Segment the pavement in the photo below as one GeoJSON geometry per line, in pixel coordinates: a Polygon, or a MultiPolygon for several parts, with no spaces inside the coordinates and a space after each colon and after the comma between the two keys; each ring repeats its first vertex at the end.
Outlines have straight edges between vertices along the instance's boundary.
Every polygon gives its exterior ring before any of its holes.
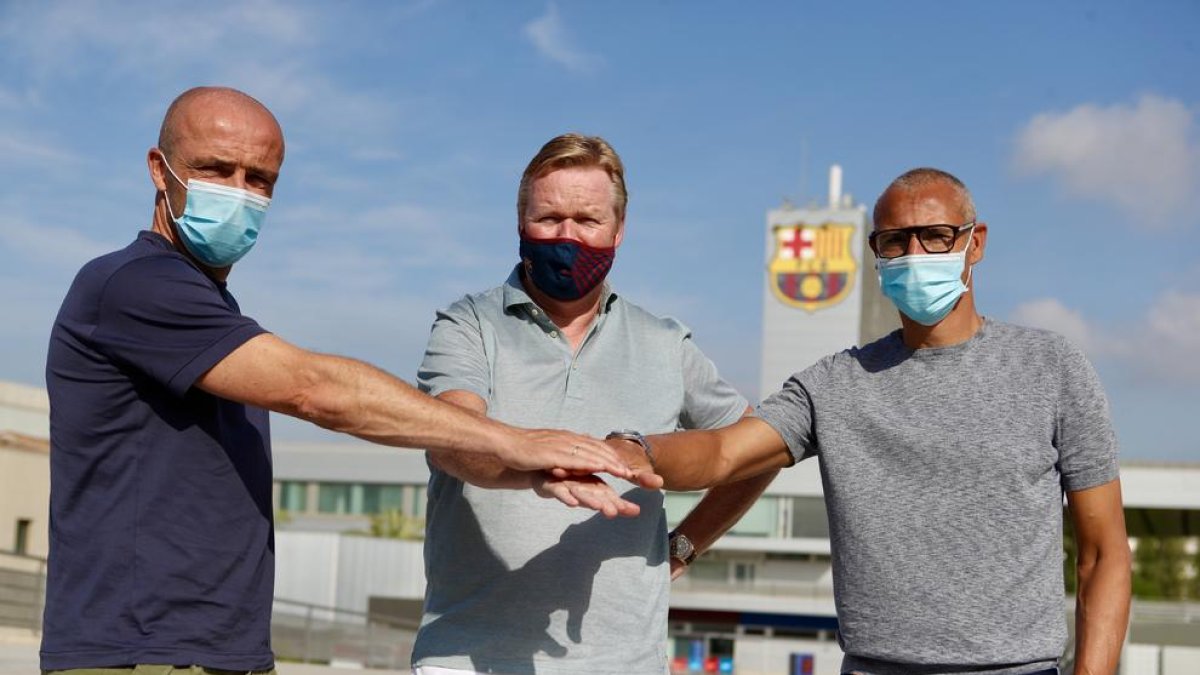
{"type": "MultiPolygon", "coordinates": [[[[38,650],[41,637],[29,631],[0,628],[0,675],[38,675],[40,671],[38,665],[38,650]]],[[[323,665],[280,662],[277,666],[278,675],[353,675],[358,672],[364,675],[410,675],[410,670],[357,670],[349,668],[339,668],[323,665]]]]}

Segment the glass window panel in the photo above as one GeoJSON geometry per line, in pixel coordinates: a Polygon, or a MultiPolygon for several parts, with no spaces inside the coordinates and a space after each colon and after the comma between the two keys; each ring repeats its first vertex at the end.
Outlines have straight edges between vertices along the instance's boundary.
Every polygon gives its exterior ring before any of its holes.
{"type": "Polygon", "coordinates": [[[702,493],[679,493],[665,492],[664,506],[666,513],[669,528],[674,528],[680,522],[702,497],[702,493]]]}
{"type": "Polygon", "coordinates": [[[757,500],[740,520],[731,528],[730,533],[734,535],[745,536],[771,537],[776,535],[778,524],[778,497],[770,496],[764,496],[757,500]]]}
{"type": "Polygon", "coordinates": [[[379,486],[378,507],[378,512],[394,510],[403,512],[404,507],[403,498],[403,487],[399,485],[383,485],[379,486]]]}
{"type": "Polygon", "coordinates": [[[349,513],[351,493],[351,486],[347,484],[323,483],[318,486],[318,509],[319,513],[336,514],[342,514],[349,513]]]}
{"type": "Polygon", "coordinates": [[[280,509],[285,511],[294,512],[305,512],[307,509],[307,484],[303,482],[286,481],[281,484],[280,495],[280,509]]]}
{"type": "Polygon", "coordinates": [[[825,505],[823,499],[819,497],[793,497],[791,522],[792,526],[791,536],[799,538],[828,538],[829,534],[825,505]]]}
{"type": "Polygon", "coordinates": [[[412,509],[408,515],[419,518],[424,518],[426,514],[427,498],[427,485],[421,485],[414,488],[413,492],[414,496],[412,509]]]}
{"type": "Polygon", "coordinates": [[[360,514],[376,514],[381,512],[380,505],[380,486],[376,485],[357,485],[358,492],[361,496],[357,504],[357,509],[353,513],[360,514]]]}

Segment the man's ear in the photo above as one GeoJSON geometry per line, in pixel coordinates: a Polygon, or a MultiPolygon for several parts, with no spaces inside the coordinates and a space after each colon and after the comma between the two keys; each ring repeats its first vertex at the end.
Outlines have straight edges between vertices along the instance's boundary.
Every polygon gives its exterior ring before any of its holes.
{"type": "Polygon", "coordinates": [[[973,229],[971,234],[972,238],[972,246],[967,260],[968,264],[973,265],[982,261],[985,254],[988,228],[986,223],[982,222],[978,222],[973,229]]]}
{"type": "Polygon", "coordinates": [[[150,148],[147,153],[147,165],[153,183],[158,191],[162,192],[166,190],[167,180],[166,169],[164,165],[165,161],[165,157],[158,148],[150,148]]]}

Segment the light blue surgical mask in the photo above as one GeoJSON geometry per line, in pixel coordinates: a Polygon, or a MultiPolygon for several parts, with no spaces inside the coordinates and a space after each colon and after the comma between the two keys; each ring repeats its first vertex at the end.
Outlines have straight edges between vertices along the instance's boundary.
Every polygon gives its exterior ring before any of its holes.
{"type": "Polygon", "coordinates": [[[163,155],[165,166],[175,181],[187,188],[186,206],[182,214],[176,217],[168,196],[167,203],[169,214],[176,224],[181,240],[189,252],[204,264],[214,268],[228,267],[248,253],[256,242],[270,199],[242,189],[191,179],[186,184],[177,176],[163,155]]]}
{"type": "MultiPolygon", "coordinates": [[[[966,265],[966,257],[971,241],[970,236],[974,228],[968,231],[968,244],[962,251],[937,254],[916,254],[887,259],[877,259],[876,263],[881,290],[893,303],[901,313],[920,324],[928,326],[935,325],[948,315],[959,299],[968,289],[961,278],[966,265]]],[[[971,276],[972,268],[968,272],[968,284],[971,276]]]]}

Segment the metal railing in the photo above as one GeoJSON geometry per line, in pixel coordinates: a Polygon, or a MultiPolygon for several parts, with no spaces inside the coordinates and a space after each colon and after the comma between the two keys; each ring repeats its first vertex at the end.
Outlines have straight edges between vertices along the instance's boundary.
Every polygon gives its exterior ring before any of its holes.
{"type": "Polygon", "coordinates": [[[0,551],[0,626],[20,628],[40,633],[45,595],[46,560],[39,557],[0,551]]]}
{"type": "Polygon", "coordinates": [[[272,645],[277,658],[284,661],[323,663],[353,667],[403,669],[409,668],[413,642],[419,621],[415,620],[408,621],[392,617],[351,610],[341,609],[276,598],[274,602],[272,625],[272,645]]]}
{"type": "Polygon", "coordinates": [[[832,584],[810,581],[795,581],[752,579],[738,580],[720,580],[695,578],[685,575],[672,583],[672,592],[699,592],[740,593],[753,595],[778,596],[824,600],[833,598],[832,584]]]}
{"type": "Polygon", "coordinates": [[[1173,623],[1200,623],[1200,602],[1184,601],[1158,601],[1134,599],[1131,605],[1131,620],[1135,621],[1140,620],[1173,623]]]}

